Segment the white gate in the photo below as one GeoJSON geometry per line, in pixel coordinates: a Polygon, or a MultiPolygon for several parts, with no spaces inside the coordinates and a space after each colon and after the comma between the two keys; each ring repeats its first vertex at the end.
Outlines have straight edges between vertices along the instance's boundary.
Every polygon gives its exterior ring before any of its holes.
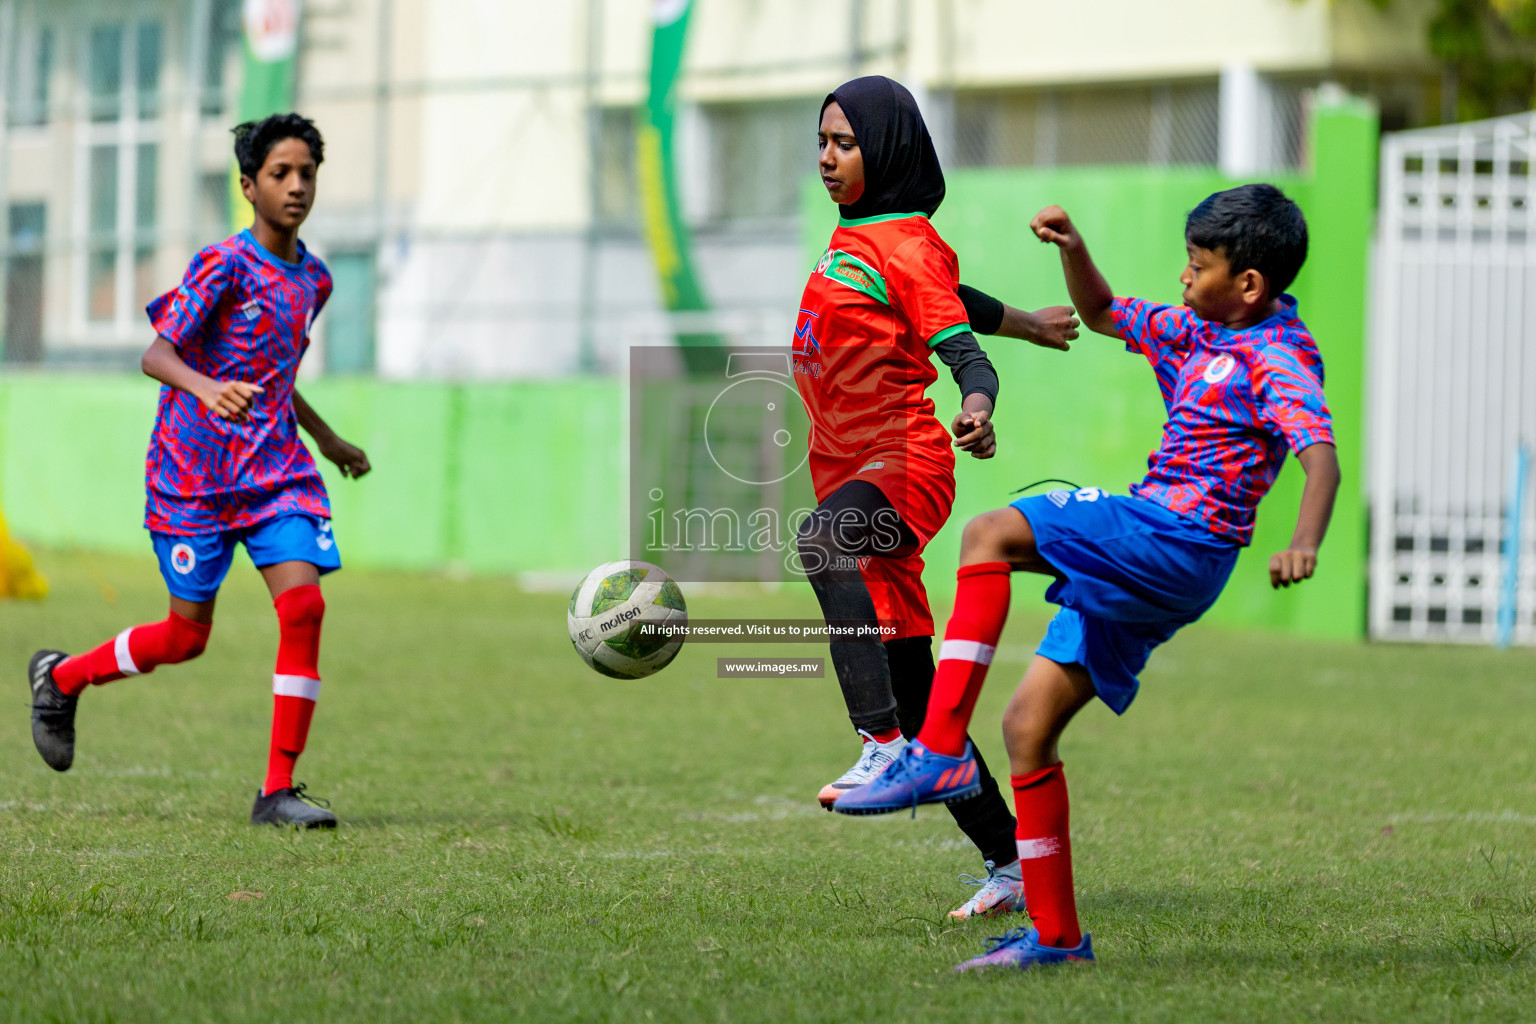
{"type": "Polygon", "coordinates": [[[1371,634],[1383,639],[1536,643],[1536,508],[1517,497],[1525,485],[1520,452],[1536,443],[1536,181],[1531,166],[1536,150],[1536,113],[1387,136],[1382,143],[1380,214],[1372,321],[1371,552],[1371,634]]]}

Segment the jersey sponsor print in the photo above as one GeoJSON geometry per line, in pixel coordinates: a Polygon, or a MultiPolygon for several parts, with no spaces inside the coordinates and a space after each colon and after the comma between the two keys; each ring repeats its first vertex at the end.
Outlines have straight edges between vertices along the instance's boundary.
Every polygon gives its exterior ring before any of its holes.
{"type": "Polygon", "coordinates": [[[220,381],[246,381],[261,386],[245,422],[235,423],[215,417],[192,394],[163,386],[146,462],[146,528],[158,533],[185,536],[240,529],[286,514],[306,513],[324,521],[331,517],[327,494],[313,458],[300,439],[293,401],[296,371],[309,342],[310,327],[331,293],[332,280],[323,263],[300,244],[299,260],[291,264],[266,251],[247,230],[196,254],[179,287],[151,302],[146,311],[156,332],[176,346],[183,360],[195,370],[220,381]]]}

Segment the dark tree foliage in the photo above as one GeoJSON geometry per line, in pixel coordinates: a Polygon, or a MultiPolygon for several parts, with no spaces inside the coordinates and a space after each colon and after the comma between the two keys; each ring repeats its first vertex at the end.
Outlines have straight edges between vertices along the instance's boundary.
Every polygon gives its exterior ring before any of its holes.
{"type": "Polygon", "coordinates": [[[1457,120],[1470,120],[1536,108],[1536,0],[1441,0],[1428,29],[1430,50],[1454,79],[1457,120]]]}

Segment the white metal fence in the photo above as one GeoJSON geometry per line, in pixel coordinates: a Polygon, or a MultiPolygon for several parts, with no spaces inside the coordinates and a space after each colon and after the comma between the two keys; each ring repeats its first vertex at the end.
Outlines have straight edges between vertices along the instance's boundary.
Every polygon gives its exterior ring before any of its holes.
{"type": "Polygon", "coordinates": [[[1372,467],[1371,634],[1382,639],[1536,643],[1536,519],[1530,501],[1518,501],[1527,475],[1517,467],[1522,449],[1536,443],[1536,183],[1531,166],[1536,146],[1536,113],[1391,135],[1384,138],[1372,338],[1372,467]]]}

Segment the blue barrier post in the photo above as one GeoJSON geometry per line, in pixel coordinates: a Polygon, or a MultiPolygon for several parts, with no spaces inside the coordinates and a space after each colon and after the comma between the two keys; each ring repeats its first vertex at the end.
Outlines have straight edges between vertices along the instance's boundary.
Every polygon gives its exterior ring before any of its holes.
{"type": "Polygon", "coordinates": [[[1497,618],[1496,647],[1508,648],[1513,640],[1518,608],[1520,561],[1525,498],[1531,461],[1531,450],[1523,443],[1515,448],[1512,478],[1512,492],[1508,501],[1503,553],[1503,577],[1497,618]]]}

